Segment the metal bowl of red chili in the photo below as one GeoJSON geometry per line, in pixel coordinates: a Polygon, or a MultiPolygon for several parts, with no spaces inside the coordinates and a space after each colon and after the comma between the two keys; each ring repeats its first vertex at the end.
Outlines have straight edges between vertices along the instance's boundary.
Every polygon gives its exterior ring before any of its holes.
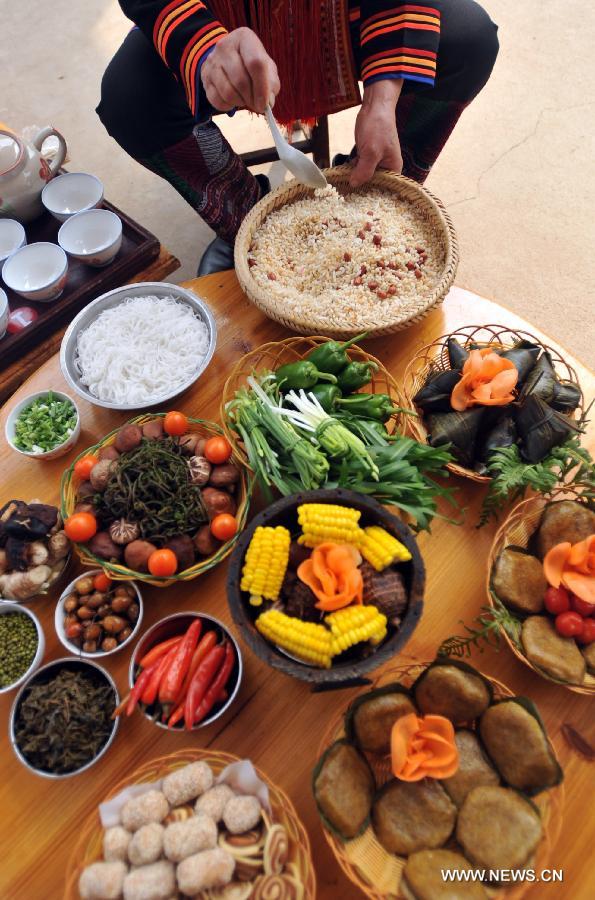
{"type": "Polygon", "coordinates": [[[124,712],[130,714],[137,705],[146,718],[168,731],[196,730],[210,725],[227,711],[235,700],[242,680],[243,664],[239,645],[229,630],[220,620],[203,613],[183,612],[165,617],[148,629],[140,639],[132,655],[129,670],[130,700],[124,712]],[[139,690],[141,676],[143,680],[139,690]]]}

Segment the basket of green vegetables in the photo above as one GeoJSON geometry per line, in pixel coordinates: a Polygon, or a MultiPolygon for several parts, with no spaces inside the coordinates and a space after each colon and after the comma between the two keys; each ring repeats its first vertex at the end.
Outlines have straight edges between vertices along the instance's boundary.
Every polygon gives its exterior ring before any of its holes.
{"type": "Polygon", "coordinates": [[[358,346],[359,337],[341,344],[323,337],[298,337],[265,344],[243,357],[230,374],[222,395],[221,420],[238,457],[252,470],[265,494],[288,496],[299,491],[341,487],[374,497],[380,503],[397,507],[414,529],[427,529],[437,512],[441,498],[454,505],[453,491],[435,479],[448,477],[446,466],[453,460],[447,448],[435,449],[402,434],[408,410],[403,408],[398,385],[380,361],[358,346]]]}

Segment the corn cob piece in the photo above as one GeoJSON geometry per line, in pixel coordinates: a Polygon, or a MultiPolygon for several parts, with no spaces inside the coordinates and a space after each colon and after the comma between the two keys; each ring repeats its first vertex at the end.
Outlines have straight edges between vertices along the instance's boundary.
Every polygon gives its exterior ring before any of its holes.
{"type": "Polygon", "coordinates": [[[257,630],[268,640],[307,663],[323,668],[330,668],[331,662],[331,651],[332,637],[331,633],[324,625],[300,620],[286,615],[278,610],[270,609],[260,614],[255,623],[257,630]]]}
{"type": "Polygon", "coordinates": [[[350,544],[357,546],[361,529],[358,524],[361,514],[358,510],[334,504],[310,503],[298,506],[298,522],[303,532],[297,541],[308,547],[314,547],[322,543],[329,542],[340,544],[350,544]]]}
{"type": "Polygon", "coordinates": [[[357,605],[341,609],[325,617],[325,623],[330,627],[332,634],[331,657],[341,653],[357,643],[369,640],[374,646],[383,640],[387,633],[387,618],[373,606],[363,606],[357,605]]]}
{"type": "Polygon", "coordinates": [[[394,562],[404,562],[411,559],[411,554],[405,546],[388,532],[380,526],[369,526],[360,530],[358,546],[362,555],[377,571],[381,571],[394,562]]]}
{"type": "Polygon", "coordinates": [[[259,526],[255,530],[246,553],[241,580],[241,590],[250,593],[250,603],[254,606],[261,606],[264,598],[275,602],[278,598],[288,565],[291,536],[289,530],[282,526],[272,527],[259,526]]]}

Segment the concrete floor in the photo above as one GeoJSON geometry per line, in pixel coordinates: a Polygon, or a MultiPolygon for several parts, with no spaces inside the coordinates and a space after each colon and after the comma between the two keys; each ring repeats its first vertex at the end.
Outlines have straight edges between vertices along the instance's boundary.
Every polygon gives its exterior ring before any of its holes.
{"type": "MultiPolygon", "coordinates": [[[[504,304],[534,322],[594,368],[595,263],[593,213],[595,202],[593,163],[595,156],[595,71],[589,63],[595,26],[595,8],[578,0],[485,0],[484,4],[500,27],[501,52],[491,81],[462,118],[428,180],[428,187],[444,201],[454,220],[462,249],[457,283],[504,304]]],[[[55,0],[46,19],[39,18],[40,0],[3,1],[0,62],[3,79],[0,118],[18,129],[31,124],[56,126],[68,140],[72,169],[94,172],[105,182],[107,197],[149,227],[183,263],[174,280],[191,277],[211,232],[169,186],[130,160],[104,131],[94,112],[102,71],[130,26],[115,0],[87,0],[84,4],[55,0]]],[[[261,121],[242,113],[222,125],[228,137],[239,151],[263,144],[268,135],[261,121]]],[[[331,119],[332,152],[349,150],[352,143],[354,111],[350,110],[331,119]]]]}

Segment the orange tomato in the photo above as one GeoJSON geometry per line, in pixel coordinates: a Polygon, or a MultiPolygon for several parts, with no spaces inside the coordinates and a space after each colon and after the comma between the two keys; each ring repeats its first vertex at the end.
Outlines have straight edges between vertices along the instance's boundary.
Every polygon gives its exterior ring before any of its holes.
{"type": "Polygon", "coordinates": [[[83,543],[91,539],[97,531],[97,522],[95,516],[87,512],[74,513],[74,514],[67,518],[64,524],[64,530],[68,538],[74,542],[79,543],[83,543]]]}
{"type": "Polygon", "coordinates": [[[167,434],[171,436],[182,436],[188,431],[188,419],[186,415],[177,411],[170,411],[165,415],[163,423],[164,429],[167,434]]]}
{"type": "Polygon", "coordinates": [[[95,576],[93,581],[93,585],[96,591],[105,592],[109,590],[113,581],[104,572],[95,576]]]}
{"type": "Polygon", "coordinates": [[[98,462],[98,458],[92,454],[88,454],[75,461],[74,468],[75,475],[83,481],[88,481],[91,471],[98,462]]]}
{"type": "Polygon", "coordinates": [[[214,517],[210,524],[210,528],[213,536],[219,540],[224,541],[230,540],[237,533],[237,522],[234,516],[226,513],[221,513],[214,517]]]}
{"type": "Polygon", "coordinates": [[[148,558],[148,568],[150,573],[155,576],[162,577],[167,577],[175,574],[177,567],[177,558],[173,551],[166,548],[153,551],[148,558]]]}
{"type": "Polygon", "coordinates": [[[231,456],[232,448],[228,440],[222,436],[215,436],[206,441],[204,449],[204,455],[211,464],[221,464],[226,462],[231,456]]]}

